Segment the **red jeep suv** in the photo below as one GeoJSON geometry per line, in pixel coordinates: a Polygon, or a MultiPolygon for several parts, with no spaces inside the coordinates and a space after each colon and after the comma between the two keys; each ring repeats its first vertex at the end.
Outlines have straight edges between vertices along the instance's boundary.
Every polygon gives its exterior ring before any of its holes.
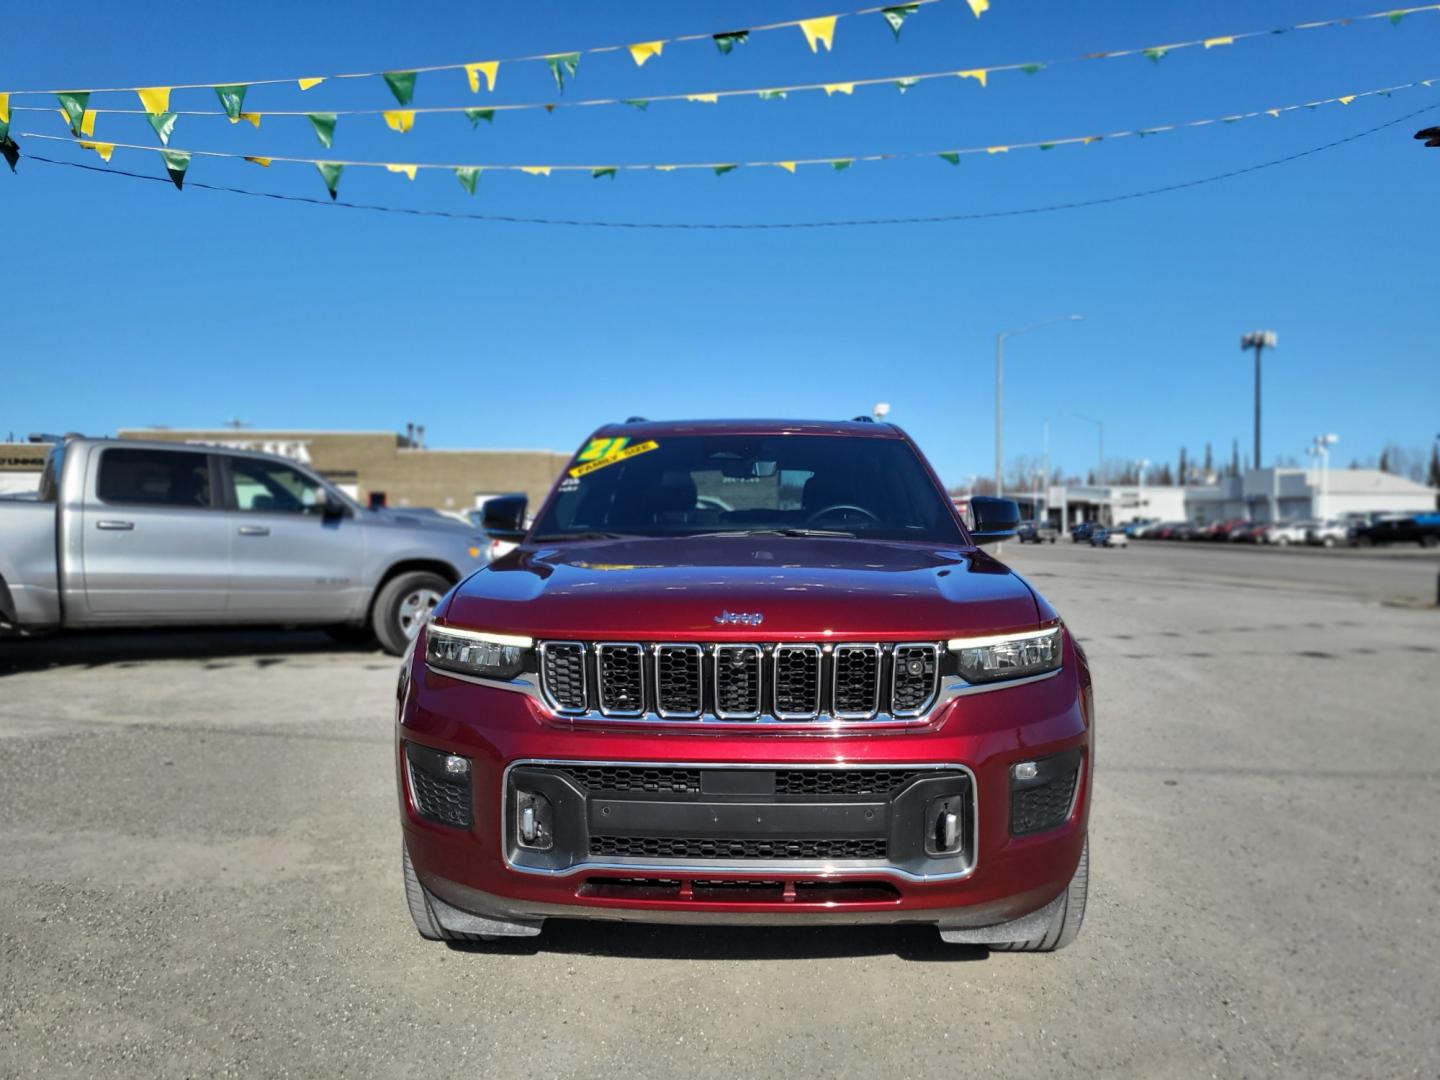
{"type": "Polygon", "coordinates": [[[1050,605],[1024,580],[976,545],[1012,535],[1019,515],[1009,500],[973,498],[974,530],[969,532],[916,445],[894,425],[869,422],[718,421],[654,423],[637,419],[597,430],[567,468],[526,534],[523,496],[490,500],[487,528],[520,546],[451,590],[406,656],[398,688],[396,744],[405,889],[420,935],[442,941],[537,935],[546,917],[721,924],[932,923],[946,941],[1043,952],[1069,944],[1086,909],[1093,708],[1087,658],[1050,605]]]}

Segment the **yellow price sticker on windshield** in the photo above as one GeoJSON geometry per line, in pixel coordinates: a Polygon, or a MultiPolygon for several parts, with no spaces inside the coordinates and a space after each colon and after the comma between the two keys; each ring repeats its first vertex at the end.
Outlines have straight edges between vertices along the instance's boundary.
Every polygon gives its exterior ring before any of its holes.
{"type": "Polygon", "coordinates": [[[568,472],[569,476],[577,479],[597,470],[629,459],[640,454],[658,449],[658,442],[651,440],[630,446],[628,437],[593,439],[576,459],[581,463],[571,468],[568,472]]]}

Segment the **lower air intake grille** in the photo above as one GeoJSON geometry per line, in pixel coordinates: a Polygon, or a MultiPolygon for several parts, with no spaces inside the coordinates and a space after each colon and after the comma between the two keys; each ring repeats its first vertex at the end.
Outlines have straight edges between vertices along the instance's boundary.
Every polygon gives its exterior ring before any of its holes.
{"type": "Polygon", "coordinates": [[[1012,835],[1023,835],[1037,832],[1063,824],[1068,816],[1075,789],[1078,773],[1078,768],[1047,783],[1012,791],[1011,828],[1012,835]]]}
{"type": "Polygon", "coordinates": [[[447,774],[443,764],[448,755],[413,743],[405,743],[412,798],[417,812],[423,817],[450,826],[468,828],[472,823],[470,774],[458,777],[447,774]]]}
{"type": "Polygon", "coordinates": [[[591,836],[590,855],[597,857],[638,857],[759,860],[764,859],[884,859],[887,854],[887,842],[882,838],[856,839],[749,839],[591,836]]]}
{"type": "Polygon", "coordinates": [[[908,770],[835,769],[831,770],[781,770],[776,773],[776,794],[784,795],[891,795],[917,777],[928,775],[949,775],[944,773],[908,770]]]}
{"type": "Polygon", "coordinates": [[[582,787],[590,791],[621,792],[665,792],[698,793],[701,789],[701,769],[583,765],[564,767],[558,770],[569,776],[582,787]]]}

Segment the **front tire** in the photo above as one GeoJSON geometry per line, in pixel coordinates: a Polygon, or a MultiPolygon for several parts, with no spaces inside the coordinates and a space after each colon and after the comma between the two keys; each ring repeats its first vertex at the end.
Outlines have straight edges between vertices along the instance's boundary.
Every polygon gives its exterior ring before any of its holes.
{"type": "Polygon", "coordinates": [[[428,893],[419,881],[406,847],[402,841],[402,871],[408,908],[416,929],[422,938],[433,941],[465,941],[492,940],[492,936],[461,933],[446,930],[437,919],[430,904],[428,893]]]}
{"type": "Polygon", "coordinates": [[[430,571],[412,571],[397,575],[383,586],[376,597],[372,612],[371,625],[375,637],[386,652],[397,657],[403,654],[450,585],[444,577],[430,571]]]}
{"type": "Polygon", "coordinates": [[[1082,925],[1088,898],[1088,840],[1087,836],[1077,868],[1066,890],[1064,901],[1052,916],[1049,926],[1044,934],[1039,937],[1023,941],[994,943],[987,946],[994,951],[1050,952],[1063,948],[1075,940],[1082,925]]]}

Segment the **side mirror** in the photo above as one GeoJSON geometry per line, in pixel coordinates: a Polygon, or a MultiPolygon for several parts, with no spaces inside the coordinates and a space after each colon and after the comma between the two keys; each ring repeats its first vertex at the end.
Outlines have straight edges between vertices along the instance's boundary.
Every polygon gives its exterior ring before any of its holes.
{"type": "Polygon", "coordinates": [[[497,496],[486,501],[482,509],[481,530],[493,539],[514,542],[522,541],[526,532],[524,521],[529,497],[523,494],[497,496]]]}
{"type": "Polygon", "coordinates": [[[1000,541],[1014,537],[1020,518],[1018,505],[1014,500],[984,496],[973,496],[969,502],[975,523],[970,535],[975,543],[981,545],[1000,541]]]}
{"type": "Polygon", "coordinates": [[[316,492],[316,502],[307,508],[308,512],[316,514],[325,522],[332,522],[337,521],[348,516],[348,508],[341,500],[331,498],[325,488],[318,488],[316,492]]]}

